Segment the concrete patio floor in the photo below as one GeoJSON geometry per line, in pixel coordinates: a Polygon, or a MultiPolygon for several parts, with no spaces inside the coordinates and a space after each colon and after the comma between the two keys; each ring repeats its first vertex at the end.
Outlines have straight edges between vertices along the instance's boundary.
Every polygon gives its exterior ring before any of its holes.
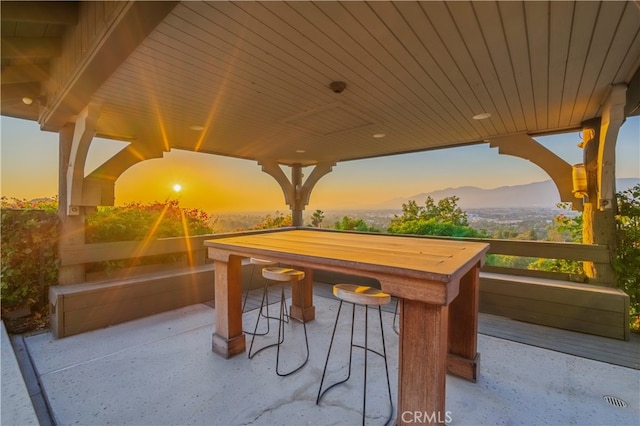
{"type": "MultiPolygon", "coordinates": [[[[316,296],[316,320],[307,324],[311,351],[309,363],[297,373],[285,378],[275,375],[275,350],[267,350],[250,360],[243,353],[227,361],[211,352],[214,312],[209,305],[199,304],[99,330],[57,340],[48,332],[25,337],[24,344],[31,360],[53,423],[59,425],[246,425],[338,425],[361,424],[361,374],[355,372],[348,383],[329,392],[318,406],[315,401],[338,301],[316,296]]],[[[447,377],[447,423],[453,425],[545,424],[612,425],[637,425],[640,417],[640,371],[479,334],[480,380],[475,384],[451,376],[447,377]],[[614,396],[626,402],[626,407],[614,406],[605,400],[604,396],[614,396]]],[[[387,412],[383,367],[377,357],[372,357],[370,376],[376,376],[370,383],[367,424],[384,424],[387,412]]],[[[390,365],[393,398],[396,402],[397,337],[392,330],[393,314],[385,312],[383,316],[390,365]]],[[[287,330],[294,344],[287,347],[286,360],[294,361],[303,347],[302,326],[294,322],[287,330]]],[[[256,311],[245,313],[245,329],[252,328],[256,311]]],[[[337,344],[347,350],[345,326],[337,344]]],[[[6,392],[3,380],[3,407],[6,392]]],[[[358,366],[362,357],[356,351],[358,366]]]]}

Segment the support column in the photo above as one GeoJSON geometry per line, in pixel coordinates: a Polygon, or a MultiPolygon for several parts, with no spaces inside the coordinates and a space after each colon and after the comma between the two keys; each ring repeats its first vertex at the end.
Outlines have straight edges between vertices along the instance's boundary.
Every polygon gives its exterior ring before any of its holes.
{"type": "Polygon", "coordinates": [[[276,161],[262,161],[258,163],[262,166],[262,171],[271,175],[280,185],[283,191],[285,197],[285,201],[289,206],[292,212],[292,226],[303,226],[303,220],[302,213],[309,201],[311,192],[313,188],[320,178],[332,171],[336,163],[329,162],[315,164],[313,171],[302,184],[303,173],[301,164],[295,164],[291,166],[292,172],[291,182],[286,176],[276,161]]]}
{"type": "MultiPolygon", "coordinates": [[[[84,230],[85,220],[84,209],[79,208],[77,214],[72,216],[68,215],[67,209],[69,198],[67,181],[68,177],[67,172],[69,165],[75,125],[69,124],[59,132],[59,168],[58,215],[61,221],[59,240],[59,251],[66,245],[79,244],[84,244],[85,240],[85,234],[84,230]]],[[[58,284],[70,284],[83,282],[85,279],[85,270],[84,265],[61,265],[59,269],[58,280],[58,284]]]]}
{"type": "Polygon", "coordinates": [[[98,106],[92,104],[86,107],[78,117],[73,128],[73,133],[68,158],[68,166],[63,170],[66,174],[66,215],[80,215],[80,208],[83,204],[83,192],[84,170],[86,159],[91,142],[95,135],[95,131],[99,110],[98,106]]]}
{"type": "Polygon", "coordinates": [[[627,89],[625,85],[614,85],[611,93],[604,106],[601,119],[596,119],[583,123],[583,155],[587,181],[587,197],[584,201],[583,220],[583,242],[587,244],[595,244],[606,245],[609,250],[609,262],[605,264],[598,264],[591,262],[584,262],[585,273],[592,282],[612,287],[616,287],[616,279],[612,266],[616,250],[616,232],[615,215],[617,211],[615,179],[615,148],[619,129],[625,118],[626,93],[627,89]]]}
{"type": "Polygon", "coordinates": [[[306,205],[303,205],[301,201],[302,185],[302,180],[303,176],[302,171],[302,166],[299,164],[294,164],[291,168],[291,182],[294,191],[294,195],[293,204],[289,205],[292,213],[292,226],[303,226],[303,211],[306,205]]]}

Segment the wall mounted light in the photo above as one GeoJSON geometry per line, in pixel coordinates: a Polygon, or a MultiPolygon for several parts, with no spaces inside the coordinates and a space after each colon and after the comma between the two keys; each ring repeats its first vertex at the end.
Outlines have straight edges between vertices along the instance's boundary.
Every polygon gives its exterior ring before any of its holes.
{"type": "Polygon", "coordinates": [[[586,170],[584,164],[579,163],[572,166],[572,174],[573,192],[575,197],[580,198],[588,198],[588,190],[586,170]]]}

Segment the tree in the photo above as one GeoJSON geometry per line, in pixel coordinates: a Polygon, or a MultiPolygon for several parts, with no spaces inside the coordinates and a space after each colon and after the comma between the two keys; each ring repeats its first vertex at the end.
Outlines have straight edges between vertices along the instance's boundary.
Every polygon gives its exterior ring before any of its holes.
{"type": "Polygon", "coordinates": [[[312,214],[311,221],[313,227],[320,227],[320,226],[324,219],[324,213],[323,211],[318,209],[312,214]]]}
{"type": "Polygon", "coordinates": [[[484,237],[486,233],[471,228],[468,224],[466,213],[457,205],[459,198],[455,196],[451,196],[441,200],[436,204],[432,197],[427,197],[424,206],[420,206],[413,200],[403,204],[401,216],[394,215],[386,232],[398,234],[408,234],[442,236],[467,237],[484,237]]]}
{"type": "Polygon", "coordinates": [[[381,232],[374,227],[369,227],[363,219],[357,219],[346,216],[344,216],[341,221],[335,222],[334,229],[346,231],[372,232],[381,232]]]}
{"type": "Polygon", "coordinates": [[[267,214],[259,223],[255,225],[252,229],[269,229],[274,228],[287,227],[292,226],[292,218],[291,214],[285,215],[277,210],[275,215],[267,214]]]}
{"type": "Polygon", "coordinates": [[[640,184],[617,194],[617,201],[618,213],[616,217],[617,234],[616,255],[613,264],[613,268],[616,273],[618,287],[626,292],[630,298],[630,310],[631,328],[636,331],[640,331],[640,213],[640,184]]]}

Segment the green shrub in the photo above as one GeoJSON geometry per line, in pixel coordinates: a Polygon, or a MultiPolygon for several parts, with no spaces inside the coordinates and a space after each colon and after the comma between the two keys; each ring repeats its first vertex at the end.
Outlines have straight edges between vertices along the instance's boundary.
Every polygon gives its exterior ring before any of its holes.
{"type": "Polygon", "coordinates": [[[348,216],[344,216],[341,221],[335,222],[334,229],[339,230],[348,231],[371,232],[381,232],[374,227],[370,226],[362,219],[358,219],[352,218],[348,216]]]}
{"type": "Polygon", "coordinates": [[[292,226],[292,215],[290,214],[286,215],[282,212],[276,211],[275,215],[268,214],[257,224],[254,227],[250,228],[254,230],[261,229],[267,229],[287,227],[292,226]]]}
{"type": "Polygon", "coordinates": [[[175,237],[189,235],[199,235],[213,233],[213,229],[209,217],[206,212],[196,209],[181,208],[178,200],[168,200],[163,203],[157,202],[146,204],[137,202],[127,204],[121,207],[105,206],[98,207],[96,212],[86,216],[85,239],[86,243],[129,241],[143,240],[147,238],[158,238],[175,237]]]}
{"type": "Polygon", "coordinates": [[[618,213],[616,217],[617,233],[617,246],[616,257],[613,263],[613,267],[616,273],[618,287],[627,293],[630,299],[631,328],[635,331],[640,331],[640,184],[617,194],[618,213]]]}
{"type": "Polygon", "coordinates": [[[58,232],[57,200],[53,199],[42,200],[33,202],[3,197],[1,208],[1,227],[0,231],[2,236],[0,247],[1,255],[0,296],[4,309],[8,306],[24,306],[46,303],[46,290],[48,286],[57,284],[58,262],[57,248],[58,232]]]}
{"type": "MultiPolygon", "coordinates": [[[[164,202],[143,203],[135,202],[116,207],[112,206],[99,206],[95,212],[86,216],[85,229],[85,240],[86,244],[123,241],[129,241],[209,234],[214,233],[210,218],[206,212],[193,208],[181,208],[178,200],[168,200],[164,202]]],[[[152,264],[177,262],[186,258],[186,254],[164,254],[166,255],[149,256],[140,258],[98,262],[87,265],[86,272],[109,272],[120,269],[152,264]]]]}

